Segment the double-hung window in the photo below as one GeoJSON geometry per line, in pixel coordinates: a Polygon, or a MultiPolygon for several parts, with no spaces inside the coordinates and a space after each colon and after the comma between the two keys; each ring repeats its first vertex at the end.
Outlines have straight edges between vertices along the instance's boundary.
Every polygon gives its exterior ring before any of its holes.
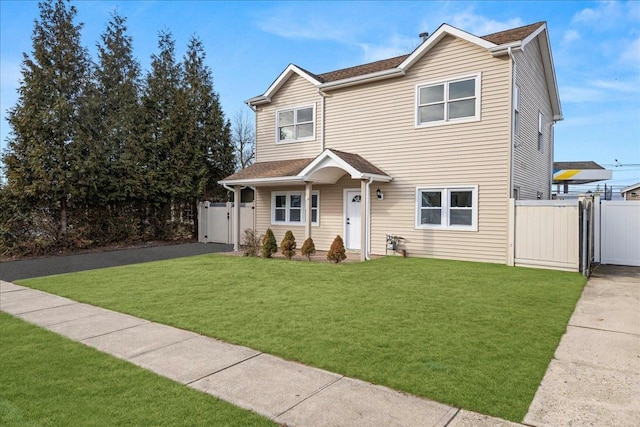
{"type": "Polygon", "coordinates": [[[480,119],[480,87],[481,83],[480,74],[478,75],[422,84],[417,86],[416,126],[428,126],[459,122],[475,121],[480,119]]]}
{"type": "MultiPolygon", "coordinates": [[[[305,213],[304,192],[272,192],[272,224],[295,225],[304,225],[305,221],[305,213]]],[[[311,195],[311,216],[312,224],[319,225],[319,193],[315,190],[311,195]]]]}
{"type": "Polygon", "coordinates": [[[305,107],[290,108],[277,111],[277,142],[291,142],[309,140],[313,139],[314,135],[314,106],[303,106],[305,107]]]}
{"type": "Polygon", "coordinates": [[[468,186],[463,187],[449,187],[417,188],[416,195],[416,228],[430,228],[464,230],[473,231],[477,231],[477,217],[478,207],[477,186],[468,186]]]}

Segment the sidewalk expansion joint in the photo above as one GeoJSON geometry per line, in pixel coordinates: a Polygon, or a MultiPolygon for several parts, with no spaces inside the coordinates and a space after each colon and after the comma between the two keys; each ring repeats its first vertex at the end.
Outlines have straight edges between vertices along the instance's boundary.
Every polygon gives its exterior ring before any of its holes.
{"type": "Polygon", "coordinates": [[[345,378],[345,376],[340,376],[340,377],[330,382],[319,388],[290,407],[286,409],[272,418],[270,419],[274,420],[283,415],[307,400],[325,390],[339,381],[345,378]]]}
{"type": "Polygon", "coordinates": [[[208,377],[212,376],[216,374],[231,368],[243,363],[249,360],[264,354],[266,353],[259,352],[259,353],[247,357],[232,364],[227,366],[211,372],[205,375],[187,383],[184,384],[187,385],[191,385],[196,382],[208,377]]]}
{"type": "Polygon", "coordinates": [[[461,409],[459,408],[453,408],[457,410],[456,411],[454,415],[445,423],[443,427],[448,427],[458,415],[460,413],[461,409]]]}
{"type": "Polygon", "coordinates": [[[571,326],[577,328],[592,330],[606,332],[614,333],[633,336],[640,337],[640,334],[629,332],[619,331],[608,329],[599,328],[586,326],[576,325],[569,324],[568,326],[571,326]]]}
{"type": "Polygon", "coordinates": [[[11,315],[15,317],[18,317],[24,314],[26,314],[33,313],[50,309],[78,304],[78,302],[69,300],[70,302],[59,305],[48,307],[17,313],[11,313],[6,311],[1,308],[0,307],[0,311],[4,312],[11,315]]]}
{"type": "MultiPolygon", "coordinates": [[[[149,321],[145,321],[145,322],[140,324],[127,327],[115,330],[101,334],[84,338],[80,340],[77,341],[79,342],[84,342],[84,341],[92,339],[109,335],[114,333],[123,331],[131,329],[151,323],[153,323],[149,321]]],[[[143,320],[145,319],[140,319],[143,320]]]]}
{"type": "MultiPolygon", "coordinates": [[[[139,353],[132,355],[127,358],[124,358],[124,360],[130,360],[140,356],[148,354],[159,350],[191,340],[195,339],[199,337],[199,336],[189,337],[182,340],[173,342],[139,353]]],[[[155,322],[150,322],[137,325],[132,327],[141,326],[149,324],[153,324],[155,322]]],[[[154,324],[162,325],[158,323],[154,324]]],[[[129,327],[124,329],[130,329],[129,327]]],[[[118,331],[113,331],[116,332],[118,331]]]]}

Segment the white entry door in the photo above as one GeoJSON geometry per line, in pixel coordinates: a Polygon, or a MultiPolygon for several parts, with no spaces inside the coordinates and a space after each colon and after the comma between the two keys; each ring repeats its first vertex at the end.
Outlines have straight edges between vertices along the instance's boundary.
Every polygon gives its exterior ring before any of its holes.
{"type": "Polygon", "coordinates": [[[345,245],[346,249],[356,250],[360,250],[361,236],[361,191],[347,190],[345,198],[345,245]]]}

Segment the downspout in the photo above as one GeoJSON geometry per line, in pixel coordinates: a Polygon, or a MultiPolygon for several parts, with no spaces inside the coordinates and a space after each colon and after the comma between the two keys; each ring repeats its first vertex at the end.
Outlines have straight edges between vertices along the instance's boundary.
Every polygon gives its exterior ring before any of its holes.
{"type": "Polygon", "coordinates": [[[319,87],[317,90],[322,99],[321,102],[321,112],[322,116],[321,125],[321,148],[320,152],[322,153],[324,151],[325,147],[325,105],[326,101],[325,100],[328,95],[323,92],[319,87]]]}
{"type": "Polygon", "coordinates": [[[366,198],[367,204],[365,214],[366,227],[365,246],[366,247],[362,249],[365,251],[365,259],[370,261],[370,251],[371,229],[371,192],[370,187],[374,178],[370,177],[366,184],[366,198]]]}
{"type": "Polygon", "coordinates": [[[510,126],[510,163],[509,178],[508,197],[509,199],[513,197],[514,171],[515,144],[514,107],[514,95],[515,87],[517,83],[516,78],[516,73],[517,71],[515,58],[513,55],[511,46],[509,46],[507,52],[511,60],[512,66],[512,74],[510,102],[510,115],[511,119],[510,126]]]}

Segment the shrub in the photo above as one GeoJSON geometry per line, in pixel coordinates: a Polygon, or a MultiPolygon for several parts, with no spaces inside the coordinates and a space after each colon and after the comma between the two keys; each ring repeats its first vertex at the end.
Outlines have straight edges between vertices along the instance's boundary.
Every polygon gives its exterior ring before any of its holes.
{"type": "Polygon", "coordinates": [[[295,238],[292,232],[289,229],[285,234],[285,235],[281,243],[281,250],[282,254],[286,256],[290,260],[295,254],[296,245],[295,238]]]}
{"type": "Polygon", "coordinates": [[[346,258],[344,243],[340,235],[337,235],[333,242],[327,255],[327,259],[336,263],[338,263],[346,258]]]}
{"type": "Polygon", "coordinates": [[[311,255],[315,254],[316,250],[315,245],[311,237],[310,237],[305,240],[301,249],[301,253],[303,256],[307,256],[307,257],[310,262],[311,255]]]}
{"type": "Polygon", "coordinates": [[[244,230],[242,242],[241,246],[243,251],[243,256],[256,257],[258,254],[259,246],[259,239],[256,235],[254,229],[248,228],[244,230]]]}
{"type": "Polygon", "coordinates": [[[263,239],[262,254],[264,258],[271,258],[272,254],[277,251],[277,245],[275,237],[272,230],[268,228],[265,235],[263,239]]]}

